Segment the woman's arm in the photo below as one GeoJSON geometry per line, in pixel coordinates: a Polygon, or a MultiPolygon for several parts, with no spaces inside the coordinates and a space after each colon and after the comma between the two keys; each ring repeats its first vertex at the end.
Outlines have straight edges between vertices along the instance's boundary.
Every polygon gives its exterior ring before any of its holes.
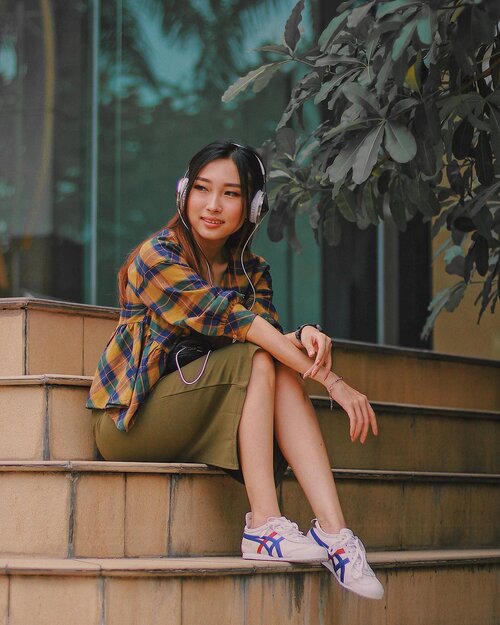
{"type": "MultiPolygon", "coordinates": [[[[339,377],[323,365],[312,377],[316,381],[322,384],[329,391],[329,396],[337,402],[348,414],[350,421],[350,436],[353,443],[359,436],[361,444],[365,442],[370,426],[374,435],[379,434],[375,414],[368,401],[367,397],[351,387],[342,380],[335,382],[339,377]]],[[[263,348],[280,362],[304,376],[314,365],[314,359],[310,358],[262,317],[257,316],[251,324],[246,335],[246,340],[263,348]]]]}

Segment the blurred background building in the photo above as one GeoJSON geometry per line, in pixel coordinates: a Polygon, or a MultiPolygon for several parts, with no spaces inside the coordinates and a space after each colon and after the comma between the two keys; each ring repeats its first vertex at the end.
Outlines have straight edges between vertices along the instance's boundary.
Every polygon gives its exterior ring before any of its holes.
{"type": "MultiPolygon", "coordinates": [[[[260,64],[258,46],[281,41],[284,24],[296,0],[16,0],[0,0],[0,296],[49,298],[109,306],[117,305],[116,273],[128,252],[150,233],[161,227],[175,211],[175,186],[192,154],[212,139],[228,138],[258,146],[271,135],[286,103],[294,76],[285,73],[275,76],[270,87],[256,97],[250,93],[229,105],[221,104],[221,93],[238,77],[260,64]]],[[[307,321],[319,321],[337,338],[436,350],[473,356],[498,357],[500,352],[498,321],[487,313],[478,328],[472,292],[457,312],[440,316],[431,340],[420,340],[429,301],[450,279],[431,258],[441,242],[430,240],[429,226],[416,217],[405,233],[399,233],[390,221],[363,231],[347,227],[340,247],[317,246],[304,215],[297,228],[304,252],[297,256],[285,241],[270,243],[263,227],[253,248],[272,263],[277,306],[286,329],[307,321]]],[[[308,4],[304,29],[312,33],[321,30],[333,16],[336,2],[317,0],[308,4]]]]}

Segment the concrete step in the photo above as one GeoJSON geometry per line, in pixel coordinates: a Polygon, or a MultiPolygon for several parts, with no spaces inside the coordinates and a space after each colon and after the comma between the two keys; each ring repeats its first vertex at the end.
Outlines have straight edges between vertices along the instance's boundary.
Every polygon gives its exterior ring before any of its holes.
{"type": "Polygon", "coordinates": [[[384,469],[415,471],[430,471],[468,473],[500,473],[500,412],[424,406],[383,402],[372,402],[379,427],[379,437],[369,436],[364,445],[352,444],[348,436],[348,417],[342,409],[330,410],[330,401],[323,397],[313,395],[312,399],[326,443],[332,465],[339,468],[384,469]]]}
{"type": "Polygon", "coordinates": [[[6,460],[36,460],[97,459],[97,451],[91,429],[91,413],[85,406],[91,381],[91,377],[63,375],[29,375],[24,376],[0,376],[0,425],[2,433],[0,440],[0,458],[6,460]]]}
{"type": "Polygon", "coordinates": [[[117,309],[55,301],[21,298],[0,298],[0,341],[7,356],[0,359],[0,375],[14,376],[53,373],[72,375],[94,375],[97,363],[103,349],[115,328],[119,315],[117,309]]]}
{"type": "Polygon", "coordinates": [[[368,559],[386,589],[382,601],[366,600],[344,590],[332,578],[330,573],[320,566],[245,561],[239,558],[85,559],[0,559],[0,613],[9,615],[9,625],[196,625],[348,625],[422,625],[494,625],[500,610],[500,550],[484,550],[368,553],[368,559]]]}
{"type": "MultiPolygon", "coordinates": [[[[500,473],[500,412],[486,411],[473,411],[394,404],[385,402],[373,402],[381,432],[378,438],[370,436],[364,446],[351,443],[348,434],[348,420],[345,412],[338,408],[330,412],[330,402],[316,395],[313,399],[333,466],[338,468],[385,469],[395,470],[488,473],[500,473]]],[[[0,458],[7,460],[93,460],[98,458],[91,430],[91,412],[84,407],[91,378],[83,376],[46,375],[42,376],[0,376],[0,426],[3,434],[0,440],[0,458]]]]}
{"type": "MultiPolygon", "coordinates": [[[[375,345],[350,341],[334,340],[334,370],[343,376],[350,385],[362,391],[373,401],[485,410],[500,411],[499,361],[461,357],[420,350],[375,345]]],[[[7,298],[0,301],[0,341],[7,355],[0,363],[0,375],[37,375],[42,374],[93,375],[101,352],[114,329],[118,318],[117,309],[42,300],[7,298]]],[[[323,388],[311,384],[311,394],[323,394],[323,388]]]]}
{"type": "MultiPolygon", "coordinates": [[[[244,517],[248,505],[244,488],[221,471],[198,465],[147,463],[90,462],[3,462],[0,466],[0,499],[3,505],[0,511],[0,556],[89,557],[187,556],[235,555],[239,553],[244,517]]],[[[497,545],[500,538],[498,519],[498,498],[500,479],[498,475],[335,470],[335,476],[348,523],[371,550],[394,550],[448,548],[483,548],[497,545]]],[[[293,475],[290,471],[285,477],[278,491],[283,513],[307,530],[313,515],[293,475]]]]}

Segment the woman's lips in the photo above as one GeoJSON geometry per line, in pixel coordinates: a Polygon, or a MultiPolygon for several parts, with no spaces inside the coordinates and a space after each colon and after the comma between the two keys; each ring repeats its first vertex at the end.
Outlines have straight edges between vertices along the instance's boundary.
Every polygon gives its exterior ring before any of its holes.
{"type": "Polygon", "coordinates": [[[219,226],[223,225],[224,222],[220,220],[204,218],[203,217],[201,218],[205,225],[210,228],[215,228],[219,226]]]}

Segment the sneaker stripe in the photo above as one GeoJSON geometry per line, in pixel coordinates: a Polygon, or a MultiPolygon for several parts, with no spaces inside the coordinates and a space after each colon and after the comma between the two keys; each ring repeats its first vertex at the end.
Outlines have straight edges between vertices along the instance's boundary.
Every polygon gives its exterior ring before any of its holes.
{"type": "Polygon", "coordinates": [[[339,578],[342,583],[344,583],[345,571],[346,566],[350,561],[348,557],[342,558],[343,555],[345,555],[345,551],[342,547],[332,554],[330,552],[328,555],[328,559],[332,561],[332,563],[335,572],[339,578]]]}
{"type": "Polygon", "coordinates": [[[279,543],[285,539],[282,535],[277,538],[276,539],[277,533],[273,532],[266,536],[255,536],[250,534],[244,533],[243,536],[245,539],[259,543],[259,547],[257,549],[257,553],[261,555],[263,547],[266,550],[269,556],[273,556],[273,550],[276,549],[276,555],[281,558],[283,557],[279,543]],[[268,540],[272,544],[268,545],[268,540]]]}
{"type": "Polygon", "coordinates": [[[328,549],[329,545],[322,540],[320,538],[317,533],[316,534],[315,528],[311,528],[310,531],[311,534],[316,542],[321,546],[327,549],[328,549]]]}

